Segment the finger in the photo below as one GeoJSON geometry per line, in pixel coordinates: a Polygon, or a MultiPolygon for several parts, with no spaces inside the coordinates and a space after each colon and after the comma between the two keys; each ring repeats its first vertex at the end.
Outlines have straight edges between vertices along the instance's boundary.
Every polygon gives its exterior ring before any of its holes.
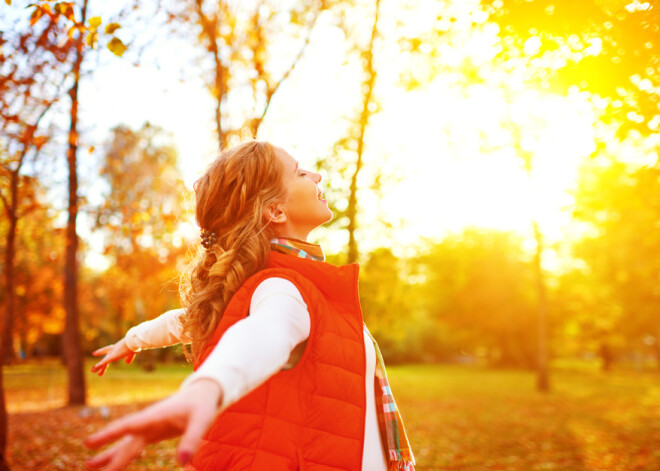
{"type": "Polygon", "coordinates": [[[127,415],[112,422],[103,429],[87,438],[84,442],[85,446],[92,448],[97,448],[113,442],[126,435],[140,433],[146,430],[155,422],[158,422],[162,414],[162,408],[158,407],[159,402],[145,409],[128,415],[127,415]]]}
{"type": "Polygon", "coordinates": [[[111,459],[120,443],[110,448],[109,448],[90,459],[85,462],[85,466],[89,469],[97,469],[101,468],[111,461],[111,459]]]}
{"type": "Polygon", "coordinates": [[[188,463],[198,448],[202,438],[210,426],[214,419],[214,414],[208,410],[195,410],[192,414],[178,447],[177,457],[180,463],[184,465],[188,463]]]}
{"type": "Polygon", "coordinates": [[[107,356],[106,357],[93,366],[91,371],[93,372],[97,372],[101,370],[101,369],[105,370],[106,367],[107,369],[107,365],[113,360],[107,356]]]}
{"type": "Polygon", "coordinates": [[[131,433],[134,428],[135,416],[139,416],[142,412],[137,412],[118,419],[112,422],[102,429],[84,440],[85,446],[94,449],[113,442],[122,437],[131,433]]]}
{"type": "Polygon", "coordinates": [[[98,363],[93,366],[92,365],[91,372],[95,373],[99,371],[99,370],[103,368],[103,366],[102,362],[98,362],[98,363]]]}
{"type": "Polygon", "coordinates": [[[113,348],[114,344],[113,345],[109,345],[98,349],[93,352],[92,353],[93,356],[99,356],[107,354],[112,348],[113,348]]]}
{"type": "Polygon", "coordinates": [[[136,436],[128,436],[122,441],[122,445],[113,456],[112,461],[105,471],[118,471],[122,470],[134,459],[141,454],[145,447],[146,443],[142,437],[136,436]]]}
{"type": "Polygon", "coordinates": [[[125,437],[120,442],[84,463],[88,469],[98,469],[103,468],[109,464],[109,467],[105,468],[106,471],[124,469],[125,466],[142,452],[145,446],[145,441],[139,437],[130,435],[125,437]]]}
{"type": "Polygon", "coordinates": [[[116,355],[113,355],[111,351],[110,353],[106,354],[94,367],[98,369],[99,368],[106,364],[116,360],[117,359],[116,355]]]}
{"type": "Polygon", "coordinates": [[[133,361],[137,353],[133,352],[129,354],[125,357],[125,360],[126,364],[131,364],[133,361]]]}
{"type": "Polygon", "coordinates": [[[99,373],[98,372],[99,376],[103,376],[105,373],[108,367],[108,365],[105,365],[102,369],[99,373]]]}

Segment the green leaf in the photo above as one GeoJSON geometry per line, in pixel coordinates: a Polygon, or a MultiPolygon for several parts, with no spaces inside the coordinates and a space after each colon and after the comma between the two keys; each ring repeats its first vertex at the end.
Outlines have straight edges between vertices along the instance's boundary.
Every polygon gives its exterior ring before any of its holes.
{"type": "Polygon", "coordinates": [[[93,17],[88,20],[88,23],[91,28],[98,28],[98,26],[100,26],[102,22],[101,17],[97,16],[95,17],[93,17]]]}
{"type": "Polygon", "coordinates": [[[126,50],[127,48],[124,44],[119,38],[115,37],[113,37],[111,41],[108,43],[107,48],[114,54],[120,57],[121,57],[126,50]]]}
{"type": "Polygon", "coordinates": [[[117,23],[113,22],[106,25],[105,29],[105,33],[108,34],[113,34],[117,29],[121,28],[121,25],[117,23]]]}

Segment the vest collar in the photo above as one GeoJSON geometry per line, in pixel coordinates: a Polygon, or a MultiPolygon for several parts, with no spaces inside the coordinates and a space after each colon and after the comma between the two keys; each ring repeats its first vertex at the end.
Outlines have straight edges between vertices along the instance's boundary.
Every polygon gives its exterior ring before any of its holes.
{"type": "Polygon", "coordinates": [[[356,263],[340,266],[307,258],[303,258],[290,254],[286,254],[275,250],[271,250],[267,264],[267,268],[286,268],[294,270],[315,284],[327,299],[359,306],[358,285],[359,265],[356,263]]]}

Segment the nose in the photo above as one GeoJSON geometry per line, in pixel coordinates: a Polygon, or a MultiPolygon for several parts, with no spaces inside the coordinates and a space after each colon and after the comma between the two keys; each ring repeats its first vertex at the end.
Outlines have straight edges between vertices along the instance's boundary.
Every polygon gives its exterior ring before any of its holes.
{"type": "Polygon", "coordinates": [[[309,174],[312,180],[317,184],[322,180],[322,176],[320,174],[312,172],[309,173],[309,174]]]}

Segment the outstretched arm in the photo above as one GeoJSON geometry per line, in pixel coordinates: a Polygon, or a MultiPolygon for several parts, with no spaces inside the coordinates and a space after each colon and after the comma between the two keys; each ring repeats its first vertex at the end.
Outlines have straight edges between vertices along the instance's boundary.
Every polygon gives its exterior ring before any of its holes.
{"type": "Polygon", "coordinates": [[[177,454],[180,463],[188,462],[198,447],[201,439],[219,413],[288,365],[292,350],[309,336],[310,320],[306,304],[293,284],[287,280],[272,278],[263,282],[254,293],[248,317],[238,322],[228,329],[201,367],[187,378],[177,393],[141,411],[121,418],[87,439],[85,444],[94,449],[114,442],[118,442],[86,463],[91,469],[121,470],[142,451],[147,444],[182,435],[177,454]]]}
{"type": "Polygon", "coordinates": [[[166,312],[154,319],[142,323],[130,329],[124,338],[114,344],[103,347],[93,352],[94,357],[104,355],[103,359],[93,367],[91,371],[100,375],[104,374],[109,364],[125,358],[126,363],[131,363],[136,353],[144,349],[165,347],[181,343],[187,343],[190,341],[184,336],[180,316],[185,313],[185,309],[174,309],[166,312]]]}
{"type": "Polygon", "coordinates": [[[231,326],[225,333],[204,363],[184,381],[184,386],[202,377],[214,380],[223,388],[224,396],[222,408],[226,408],[256,388],[277,372],[292,365],[291,357],[294,349],[308,338],[310,330],[310,318],[307,306],[295,285],[288,280],[274,277],[263,281],[256,289],[251,300],[250,315],[231,326]]]}

